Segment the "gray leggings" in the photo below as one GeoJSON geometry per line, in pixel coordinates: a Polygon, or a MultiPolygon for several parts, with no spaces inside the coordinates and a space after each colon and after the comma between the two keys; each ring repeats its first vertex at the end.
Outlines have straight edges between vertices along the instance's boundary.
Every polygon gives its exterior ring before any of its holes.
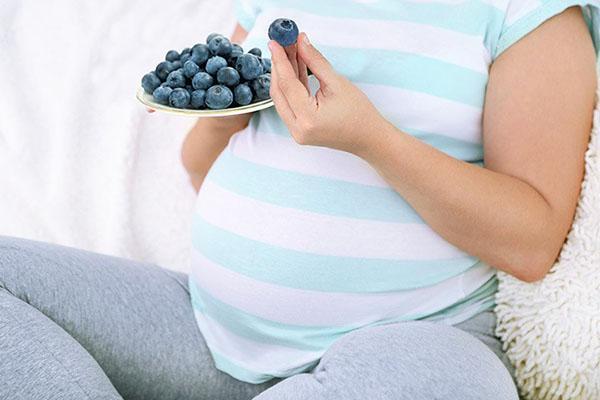
{"type": "Polygon", "coordinates": [[[276,378],[261,384],[242,382],[215,368],[212,358],[196,325],[190,301],[186,275],[150,265],[64,247],[19,239],[0,237],[0,399],[26,400],[138,399],[142,400],[252,399],[265,400],[412,399],[517,399],[517,393],[498,339],[494,337],[495,318],[493,312],[484,312],[454,328],[439,323],[409,322],[358,329],[341,338],[330,347],[313,370],[284,379],[276,378]]]}

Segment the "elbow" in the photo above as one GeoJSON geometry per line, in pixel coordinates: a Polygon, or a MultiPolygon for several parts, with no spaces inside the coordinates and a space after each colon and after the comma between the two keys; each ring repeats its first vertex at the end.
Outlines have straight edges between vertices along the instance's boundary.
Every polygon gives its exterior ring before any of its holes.
{"type": "Polygon", "coordinates": [[[533,283],[538,282],[544,279],[550,271],[556,261],[558,256],[557,251],[554,251],[554,246],[548,246],[547,244],[543,244],[523,252],[517,257],[511,261],[510,266],[504,269],[516,278],[527,283],[533,283]]]}

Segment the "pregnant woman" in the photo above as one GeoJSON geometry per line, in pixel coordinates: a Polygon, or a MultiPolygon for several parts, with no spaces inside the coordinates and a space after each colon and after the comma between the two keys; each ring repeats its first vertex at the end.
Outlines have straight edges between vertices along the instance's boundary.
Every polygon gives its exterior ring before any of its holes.
{"type": "Polygon", "coordinates": [[[543,278],[557,257],[572,221],[580,188],[595,99],[600,12],[598,0],[348,1],[242,0],[236,5],[239,24],[232,39],[273,54],[271,95],[276,107],[247,116],[200,120],[184,142],[182,157],[198,195],[192,235],[192,264],[190,276],[149,265],[58,246],[10,238],[0,238],[0,399],[206,399],[313,400],[370,399],[518,399],[510,365],[494,332],[496,322],[493,311],[498,269],[530,283],[543,278]],[[303,31],[296,45],[285,49],[265,37],[270,22],[282,16],[295,20],[303,31]]]}

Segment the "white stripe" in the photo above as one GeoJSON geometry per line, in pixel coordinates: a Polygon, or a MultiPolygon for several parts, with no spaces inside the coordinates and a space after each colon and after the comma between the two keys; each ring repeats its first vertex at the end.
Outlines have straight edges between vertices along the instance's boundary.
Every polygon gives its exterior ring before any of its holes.
{"type": "Polygon", "coordinates": [[[544,4],[539,0],[520,0],[518,1],[511,1],[508,6],[506,14],[505,23],[505,28],[510,26],[514,24],[518,20],[533,11],[542,6],[544,4]]]}
{"type": "Polygon", "coordinates": [[[340,18],[311,14],[291,8],[268,8],[257,17],[256,28],[249,34],[249,39],[256,35],[264,35],[273,20],[283,15],[296,21],[299,27],[310,34],[311,41],[319,45],[359,49],[377,49],[404,52],[436,59],[473,70],[487,75],[491,60],[482,37],[469,35],[442,28],[400,20],[392,21],[372,19],[362,19],[340,18]]]}
{"type": "MultiPolygon", "coordinates": [[[[263,202],[231,192],[208,180],[203,183],[203,189],[199,192],[197,200],[197,212],[205,221],[222,229],[255,241],[292,250],[329,256],[399,260],[440,260],[467,257],[465,253],[448,243],[425,224],[394,223],[325,215],[302,210],[289,208],[263,202]]],[[[264,146],[257,146],[258,150],[264,146]]]]}
{"type": "Polygon", "coordinates": [[[194,309],[196,321],[209,348],[219,353],[241,367],[250,370],[272,375],[279,375],[286,370],[296,368],[304,364],[308,364],[321,357],[324,351],[313,352],[272,344],[256,342],[237,335],[221,325],[213,319],[194,309]],[[274,365],[278,369],[273,369],[274,365]]]}
{"type": "Polygon", "coordinates": [[[362,83],[357,85],[367,96],[381,114],[396,126],[404,126],[408,128],[446,136],[456,139],[474,143],[482,143],[482,123],[483,113],[482,109],[439,97],[396,87],[362,83]]]}
{"type": "Polygon", "coordinates": [[[251,126],[231,137],[229,148],[235,156],[254,163],[273,167],[283,170],[318,176],[366,185],[388,188],[390,187],[378,173],[366,162],[360,158],[349,153],[323,147],[311,146],[302,146],[296,143],[292,138],[262,131],[256,132],[251,126]]]}
{"type": "Polygon", "coordinates": [[[196,250],[192,250],[192,266],[191,273],[195,283],[212,296],[240,310],[255,316],[283,324],[305,326],[341,327],[358,324],[364,325],[390,318],[410,318],[416,315],[430,315],[465,297],[477,289],[493,276],[496,270],[482,263],[459,276],[429,287],[400,292],[367,294],[327,292],[312,291],[280,286],[256,280],[223,267],[209,260],[196,250]],[[468,277],[463,281],[463,275],[468,277]]]}
{"type": "MultiPolygon", "coordinates": [[[[443,4],[462,5],[472,0],[409,0],[410,2],[419,3],[438,3],[443,4]]],[[[478,0],[482,3],[490,5],[500,10],[505,10],[508,0],[478,0]]]]}

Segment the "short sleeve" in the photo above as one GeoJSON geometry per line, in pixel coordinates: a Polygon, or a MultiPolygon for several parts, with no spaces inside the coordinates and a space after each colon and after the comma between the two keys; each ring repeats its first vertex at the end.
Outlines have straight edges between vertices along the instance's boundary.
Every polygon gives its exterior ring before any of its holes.
{"type": "Polygon", "coordinates": [[[247,31],[250,31],[253,27],[257,16],[260,10],[256,0],[234,0],[234,12],[239,24],[247,31]]]}
{"type": "Polygon", "coordinates": [[[502,29],[493,55],[494,60],[507,49],[529,33],[534,30],[546,21],[573,6],[580,6],[582,10],[596,49],[596,55],[600,56],[600,0],[509,0],[502,29]]]}

